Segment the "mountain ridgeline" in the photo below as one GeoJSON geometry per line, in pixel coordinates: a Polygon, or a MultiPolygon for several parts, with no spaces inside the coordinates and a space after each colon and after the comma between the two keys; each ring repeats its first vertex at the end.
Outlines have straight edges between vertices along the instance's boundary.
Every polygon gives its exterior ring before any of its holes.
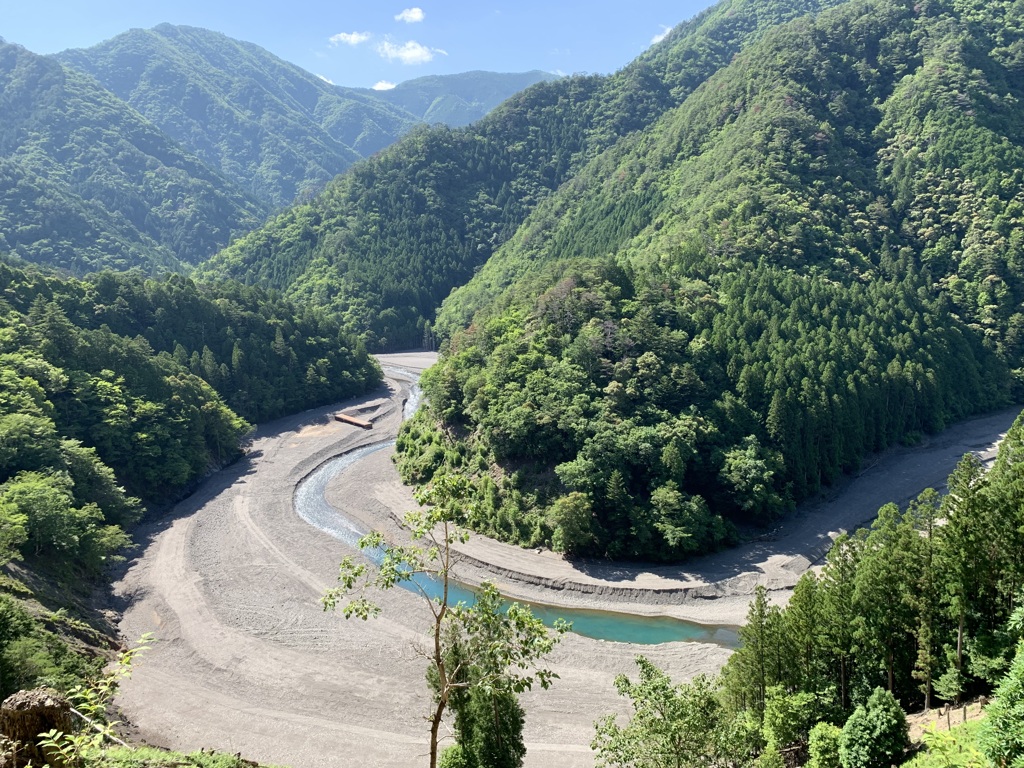
{"type": "Polygon", "coordinates": [[[271,210],[291,203],[302,194],[313,192],[356,161],[387,146],[417,123],[416,117],[404,110],[350,89],[340,89],[250,43],[234,40],[224,35],[199,28],[163,24],[149,30],[134,29],[92,48],[65,51],[56,58],[66,65],[85,71],[213,168],[240,184],[271,210]]]}
{"type": "Polygon", "coordinates": [[[463,125],[477,119],[513,93],[550,76],[540,72],[509,74],[482,72],[410,80],[387,92],[336,86],[271,54],[261,47],[200,28],[162,24],[152,29],[133,29],[96,46],[62,52],[55,58],[67,65],[88,73],[179,143],[238,184],[273,211],[314,193],[357,161],[385,148],[421,122],[463,125]]]}
{"type": "Polygon", "coordinates": [[[523,73],[499,73],[474,71],[451,75],[429,76],[404,81],[389,89],[371,92],[375,97],[413,114],[421,121],[429,125],[440,123],[454,128],[464,126],[482,118],[510,96],[539,82],[555,80],[557,76],[538,70],[523,73]]]}
{"type": "Polygon", "coordinates": [[[597,156],[539,205],[470,282],[446,301],[438,325],[451,333],[447,356],[424,380],[429,406],[399,437],[399,466],[406,480],[424,484],[442,471],[468,474],[478,490],[471,525],[499,537],[584,555],[674,560],[722,546],[736,537],[736,524],[766,524],[872,452],[1021,396],[1024,164],[1021,70],[1024,33],[1019,3],[851,2],[770,30],[651,126],[597,156]]]}
{"type": "Polygon", "coordinates": [[[375,91],[336,87],[254,45],[205,30],[164,24],[150,30],[134,29],[92,48],[41,57],[13,44],[0,43],[0,224],[0,252],[79,275],[98,270],[140,268],[150,274],[187,270],[262,223],[271,212],[313,194],[357,161],[384,148],[425,120],[467,122],[545,74],[468,73],[401,84],[389,101],[375,91]],[[414,115],[400,104],[423,111],[414,115]]]}

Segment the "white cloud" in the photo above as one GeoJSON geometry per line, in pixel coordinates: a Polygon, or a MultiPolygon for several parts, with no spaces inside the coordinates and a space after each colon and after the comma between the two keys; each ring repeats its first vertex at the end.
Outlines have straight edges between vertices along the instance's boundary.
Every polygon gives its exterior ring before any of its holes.
{"type": "Polygon", "coordinates": [[[672,28],[668,26],[662,25],[662,31],[655,35],[651,40],[651,44],[656,44],[662,42],[669,34],[672,30],[672,28]]]}
{"type": "Polygon", "coordinates": [[[427,47],[415,41],[411,40],[400,45],[389,41],[384,41],[378,44],[376,50],[381,57],[392,61],[397,60],[407,65],[422,64],[432,61],[435,54],[448,55],[446,51],[427,47]]]}
{"type": "Polygon", "coordinates": [[[327,84],[334,85],[334,82],[325,76],[321,75],[322,74],[317,74],[316,76],[327,84]]]}
{"type": "Polygon", "coordinates": [[[395,20],[407,23],[414,23],[423,22],[425,15],[422,9],[418,7],[414,7],[405,9],[395,16],[395,20]]]}
{"type": "Polygon", "coordinates": [[[330,43],[335,46],[342,44],[346,44],[352,46],[358,45],[370,39],[371,34],[367,32],[352,32],[350,33],[339,33],[334,35],[329,38],[330,43]]]}
{"type": "Polygon", "coordinates": [[[381,80],[372,86],[372,89],[378,91],[383,91],[390,90],[396,87],[396,84],[385,80],[381,80]]]}

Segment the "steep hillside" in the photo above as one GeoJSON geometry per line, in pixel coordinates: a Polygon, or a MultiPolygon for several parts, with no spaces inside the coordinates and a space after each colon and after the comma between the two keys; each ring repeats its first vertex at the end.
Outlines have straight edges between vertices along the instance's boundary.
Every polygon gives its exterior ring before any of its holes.
{"type": "Polygon", "coordinates": [[[726,258],[824,269],[841,277],[895,274],[894,261],[911,258],[948,289],[962,318],[982,326],[1015,367],[1020,367],[1024,272],[1017,257],[1024,160],[1012,6],[995,6],[982,17],[950,4],[919,15],[900,5],[877,7],[855,20],[860,5],[827,15],[820,25],[808,18],[776,32],[755,51],[740,57],[678,109],[666,115],[651,131],[604,154],[540,207],[509,243],[445,303],[438,325],[449,332],[466,326],[477,310],[494,308],[506,288],[519,282],[533,283],[519,292],[536,295],[566,263],[621,254],[638,264],[684,252],[710,251],[726,258]]]}
{"type": "Polygon", "coordinates": [[[90,77],[13,44],[0,44],[0,156],[0,251],[14,253],[27,260],[64,268],[77,273],[107,267],[123,269],[135,266],[151,271],[197,262],[224,246],[233,235],[256,226],[262,217],[262,208],[239,189],[179,147],[145,119],[99,85],[90,77]]]}
{"type": "Polygon", "coordinates": [[[550,543],[569,552],[631,557],[678,558],[728,543],[734,522],[764,524],[874,451],[1008,399],[1013,368],[1020,369],[1024,265],[1018,257],[1024,202],[1020,53],[1024,30],[1018,3],[874,1],[852,3],[781,26],[764,36],[648,130],[614,147],[538,207],[515,236],[444,309],[449,328],[474,318],[470,331],[453,335],[448,358],[426,381],[431,410],[400,439],[404,476],[421,483],[443,469],[473,476],[481,504],[476,526],[518,541],[550,543]]]}
{"type": "Polygon", "coordinates": [[[435,309],[454,287],[464,283],[516,229],[535,205],[568,179],[591,158],[626,135],[650,125],[669,107],[676,105],[748,43],[773,25],[822,7],[816,0],[789,0],[767,4],[750,0],[728,0],[678,28],[665,40],[613,77],[573,77],[537,85],[516,96],[470,128],[420,130],[336,181],[309,204],[293,208],[223,252],[205,268],[210,272],[286,290],[294,298],[331,308],[372,345],[382,349],[418,345],[429,335],[435,309]]]}
{"type": "Polygon", "coordinates": [[[181,144],[251,192],[265,204],[275,208],[291,203],[304,192],[312,192],[362,158],[392,143],[418,121],[403,109],[381,101],[374,93],[334,87],[318,77],[276,57],[260,47],[200,28],[163,24],[149,30],[134,29],[92,48],[66,51],[55,57],[65,64],[89,73],[181,144]]]}
{"type": "Polygon", "coordinates": [[[538,70],[522,73],[500,73],[477,71],[441,76],[428,76],[405,81],[391,89],[372,92],[380,99],[403,109],[428,124],[442,123],[450,127],[461,127],[480,119],[512,95],[536,83],[558,79],[555,75],[538,70]]]}
{"type": "Polygon", "coordinates": [[[258,290],[232,285],[197,285],[177,274],[160,281],[104,272],[83,281],[60,278],[0,261],[0,567],[0,696],[42,684],[67,690],[96,676],[108,660],[101,655],[117,643],[107,619],[97,613],[95,589],[108,577],[110,563],[121,561],[145,502],[166,505],[194,487],[208,473],[237,457],[249,426],[236,412],[260,420],[361,393],[380,383],[380,368],[360,350],[347,345],[332,323],[320,320],[258,290]]]}

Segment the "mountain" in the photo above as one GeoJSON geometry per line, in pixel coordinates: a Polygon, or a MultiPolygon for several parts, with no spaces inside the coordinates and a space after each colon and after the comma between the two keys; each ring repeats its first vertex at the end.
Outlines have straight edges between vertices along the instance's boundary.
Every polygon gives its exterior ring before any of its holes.
{"type": "Polygon", "coordinates": [[[162,24],[150,30],[134,29],[92,48],[66,51],[56,55],[60,62],[87,72],[157,125],[163,131],[229,177],[236,180],[267,205],[278,208],[319,187],[362,157],[385,147],[414,125],[417,118],[370,95],[336,88],[316,76],[278,58],[258,46],[200,28],[162,24]]]}
{"type": "Polygon", "coordinates": [[[475,71],[451,75],[422,77],[402,82],[390,89],[373,92],[377,97],[414,115],[420,120],[428,124],[442,123],[451,127],[461,127],[480,119],[512,95],[537,83],[558,79],[556,75],[537,70],[523,73],[499,73],[475,71]]]}
{"type": "Polygon", "coordinates": [[[203,259],[228,243],[232,236],[258,225],[265,210],[241,190],[176,144],[147,120],[103,88],[93,78],[13,44],[0,44],[0,180],[0,252],[11,252],[28,261],[48,264],[79,273],[105,267],[124,269],[138,265],[147,271],[174,269],[203,259]]]}
{"type": "Polygon", "coordinates": [[[201,284],[176,273],[152,280],[135,273],[100,272],[81,279],[60,277],[0,260],[0,284],[5,285],[2,327],[6,342],[0,361],[0,384],[5,394],[0,414],[6,438],[0,457],[0,495],[6,481],[23,471],[42,471],[59,450],[45,441],[65,437],[90,447],[129,491],[148,501],[163,502],[180,494],[213,468],[239,455],[239,442],[249,428],[244,419],[263,421],[364,393],[380,384],[380,369],[358,344],[339,333],[337,324],[257,289],[230,283],[201,284]]]}
{"type": "Polygon", "coordinates": [[[534,209],[521,227],[444,307],[438,326],[453,330],[446,359],[423,380],[429,409],[399,439],[400,469],[410,482],[429,482],[439,471],[467,474],[476,486],[475,527],[503,538],[587,555],[675,560],[729,544],[743,525],[764,525],[858,464],[867,453],[938,430],[949,422],[1019,397],[1024,354],[1024,262],[1019,258],[1024,211],[1024,55],[1024,26],[1014,3],[854,1],[772,28],[647,129],[611,146],[534,209]]]}
{"type": "Polygon", "coordinates": [[[288,210],[262,228],[235,243],[204,267],[208,274],[222,274],[287,291],[298,300],[328,307],[344,319],[346,325],[379,349],[420,345],[429,335],[436,308],[454,287],[464,284],[515,231],[537,204],[581,169],[587,161],[626,136],[649,126],[667,109],[679,103],[751,41],[775,24],[823,7],[817,0],[784,0],[767,4],[750,0],[728,0],[677,28],[663,41],[612,77],[576,76],[537,84],[509,99],[479,122],[463,129],[421,129],[336,180],[310,202],[288,210]]]}
{"type": "Polygon", "coordinates": [[[88,73],[202,160],[242,186],[266,205],[278,209],[318,190],[357,161],[385,148],[422,121],[464,124],[478,118],[519,89],[550,75],[539,73],[512,75],[479,72],[410,81],[386,92],[335,86],[255,45],[200,28],[162,24],[152,29],[134,29],[91,48],[64,51],[55,57],[64,64],[88,73]]]}

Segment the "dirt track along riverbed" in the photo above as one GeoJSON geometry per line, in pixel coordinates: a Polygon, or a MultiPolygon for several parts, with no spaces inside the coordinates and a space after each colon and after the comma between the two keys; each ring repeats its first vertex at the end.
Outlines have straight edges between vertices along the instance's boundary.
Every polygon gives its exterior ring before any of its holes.
{"type": "MultiPolygon", "coordinates": [[[[169,516],[143,530],[138,555],[114,589],[123,606],[121,630],[127,641],[151,631],[158,640],[123,687],[117,702],[143,739],[179,749],[218,748],[262,761],[298,766],[409,766],[426,753],[426,713],[429,703],[420,653],[426,616],[418,597],[401,589],[381,596],[382,617],[365,623],[322,612],[318,598],[333,582],[339,560],[353,550],[299,518],[292,505],[296,485],[329,457],[394,436],[411,380],[394,371],[385,389],[344,405],[374,420],[372,431],[337,423],[330,417],[340,406],[318,409],[266,425],[256,435],[248,458],[214,475],[169,516]]],[[[700,621],[732,623],[745,613],[746,596],[759,581],[781,589],[808,564],[831,530],[857,523],[872,496],[853,479],[832,496],[806,508],[772,541],[673,570],[568,564],[550,552],[539,555],[476,539],[466,551],[475,560],[498,563],[498,570],[468,569],[471,579],[491,575],[516,595],[548,602],[688,616],[700,621]]],[[[528,765],[591,766],[592,722],[601,714],[623,710],[611,684],[616,673],[633,671],[632,658],[641,651],[679,679],[718,669],[729,653],[715,644],[677,643],[643,647],[597,641],[569,634],[549,661],[561,677],[550,691],[526,694],[528,765]]],[[[1010,425],[1012,414],[1006,412],[957,426],[917,450],[890,453],[865,474],[872,488],[886,483],[898,500],[945,476],[942,462],[967,450],[982,450],[1010,425]]],[[[327,496],[365,523],[383,522],[411,507],[411,494],[399,484],[387,450],[363,459],[332,482],[327,496]]],[[[382,355],[383,364],[417,371],[433,361],[430,355],[382,355]]]]}

